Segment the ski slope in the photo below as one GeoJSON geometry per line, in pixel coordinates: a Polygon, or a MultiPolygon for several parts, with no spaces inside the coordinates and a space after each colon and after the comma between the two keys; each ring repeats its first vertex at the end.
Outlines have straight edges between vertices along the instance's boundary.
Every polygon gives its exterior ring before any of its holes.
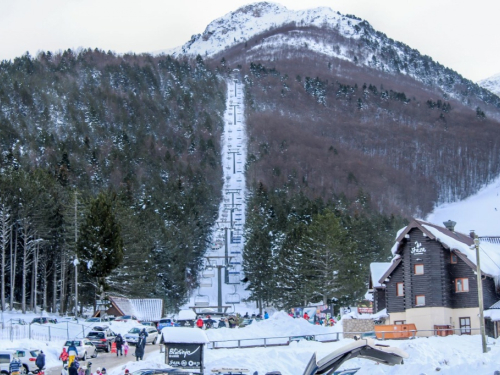
{"type": "Polygon", "coordinates": [[[248,296],[241,281],[244,277],[241,269],[244,244],[243,230],[245,223],[245,208],[246,185],[244,169],[246,163],[247,141],[244,114],[244,96],[243,85],[240,79],[239,71],[235,69],[227,83],[226,109],[224,115],[224,129],[222,137],[222,150],[223,180],[222,201],[219,207],[216,224],[212,231],[211,243],[205,254],[204,268],[200,277],[200,286],[191,298],[188,307],[195,306],[201,308],[213,308],[217,306],[230,306],[228,312],[235,311],[247,311],[249,307],[241,301],[248,296]],[[221,286],[221,292],[219,296],[219,279],[221,286]]]}

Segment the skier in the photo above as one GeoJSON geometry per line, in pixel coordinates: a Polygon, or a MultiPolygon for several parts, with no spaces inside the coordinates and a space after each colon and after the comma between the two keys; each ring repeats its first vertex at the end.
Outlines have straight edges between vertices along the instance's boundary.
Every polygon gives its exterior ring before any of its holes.
{"type": "Polygon", "coordinates": [[[35,361],[35,365],[38,367],[40,373],[45,366],[45,355],[42,350],[40,352],[37,357],[35,361]]]}
{"type": "Polygon", "coordinates": [[[249,319],[250,318],[248,313],[247,311],[243,317],[245,319],[249,319]]]}
{"type": "Polygon", "coordinates": [[[122,334],[118,334],[116,338],[115,337],[116,350],[117,356],[122,355],[123,355],[122,346],[124,341],[121,335],[122,334]]]}
{"type": "Polygon", "coordinates": [[[221,318],[218,324],[218,328],[224,328],[226,327],[225,318],[221,318]]]}
{"type": "Polygon", "coordinates": [[[200,316],[196,322],[196,326],[201,329],[203,328],[204,323],[202,319],[201,318],[200,316]]]}
{"type": "Polygon", "coordinates": [[[236,324],[236,321],[234,316],[230,316],[228,320],[229,328],[235,328],[236,324]]]}

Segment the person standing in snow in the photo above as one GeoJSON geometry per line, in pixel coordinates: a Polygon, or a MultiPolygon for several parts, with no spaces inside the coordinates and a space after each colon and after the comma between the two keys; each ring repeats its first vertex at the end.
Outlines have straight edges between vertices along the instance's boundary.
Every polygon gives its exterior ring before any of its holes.
{"type": "Polygon", "coordinates": [[[74,346],[74,342],[71,342],[71,345],[69,345],[68,350],[68,356],[69,354],[68,363],[70,367],[78,354],[78,352],[75,345],[74,346]]]}
{"type": "Polygon", "coordinates": [[[205,323],[206,325],[206,329],[208,329],[212,328],[214,324],[214,320],[211,319],[210,314],[209,316],[208,314],[207,319],[205,323]]]}
{"type": "Polygon", "coordinates": [[[140,338],[141,336],[144,340],[145,343],[147,336],[148,338],[148,333],[147,333],[145,328],[143,328],[139,335],[140,338]]]}
{"type": "Polygon", "coordinates": [[[74,361],[72,361],[69,367],[68,371],[68,375],[78,375],[78,370],[74,361]]]}
{"type": "Polygon", "coordinates": [[[139,337],[139,339],[137,343],[136,344],[135,354],[136,360],[137,361],[143,360],[145,343],[145,339],[141,337],[139,337]]]}
{"type": "Polygon", "coordinates": [[[201,329],[203,328],[204,323],[202,319],[201,318],[200,316],[196,322],[196,326],[201,329]]]}
{"type": "Polygon", "coordinates": [[[14,357],[12,361],[10,362],[9,367],[9,371],[10,375],[20,375],[21,363],[19,358],[15,357],[14,357]]]}
{"type": "Polygon", "coordinates": [[[224,328],[226,327],[225,318],[221,318],[219,321],[218,326],[218,328],[224,328]]]}
{"type": "Polygon", "coordinates": [[[68,352],[67,352],[65,347],[63,347],[62,352],[60,355],[59,359],[63,362],[63,366],[67,364],[69,356],[68,352]]]}
{"type": "Polygon", "coordinates": [[[126,357],[128,353],[129,350],[129,346],[127,341],[125,341],[123,347],[124,352],[125,356],[126,357]]]}
{"type": "Polygon", "coordinates": [[[306,311],[303,316],[304,319],[308,321],[309,321],[310,318],[308,314],[307,313],[306,311]]]}
{"type": "Polygon", "coordinates": [[[269,319],[269,315],[266,310],[264,314],[264,319],[269,319]]]}
{"type": "Polygon", "coordinates": [[[122,355],[123,355],[122,347],[123,343],[123,339],[121,335],[122,334],[118,334],[116,338],[115,337],[116,350],[117,356],[122,355]]]}
{"type": "Polygon", "coordinates": [[[40,352],[37,357],[35,361],[35,365],[38,367],[39,371],[40,372],[45,366],[45,355],[42,350],[40,352]]]}

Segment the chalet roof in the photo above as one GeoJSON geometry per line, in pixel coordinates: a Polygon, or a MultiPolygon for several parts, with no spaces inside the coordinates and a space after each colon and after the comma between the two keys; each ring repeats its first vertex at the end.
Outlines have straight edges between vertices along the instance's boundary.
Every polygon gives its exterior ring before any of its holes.
{"type": "Polygon", "coordinates": [[[484,317],[487,318],[491,319],[493,321],[500,321],[500,301],[497,301],[496,303],[491,306],[490,307],[490,308],[484,311],[484,317]]]}
{"type": "Polygon", "coordinates": [[[109,299],[112,303],[122,315],[135,315],[139,321],[158,321],[162,318],[163,308],[163,299],[133,299],[118,297],[109,296],[109,299]]]}
{"type": "MultiPolygon", "coordinates": [[[[450,230],[444,227],[431,223],[420,220],[414,219],[410,224],[399,231],[397,235],[396,242],[392,249],[393,256],[399,256],[403,248],[406,236],[412,229],[417,228],[423,232],[425,236],[441,243],[443,247],[455,253],[461,259],[472,268],[476,268],[476,253],[473,239],[468,235],[450,230]]],[[[500,245],[494,241],[481,241],[480,245],[481,269],[482,273],[488,276],[493,277],[498,281],[500,274],[500,245]]],[[[382,276],[378,281],[382,283],[398,264],[393,263],[382,276]]]]}
{"type": "Polygon", "coordinates": [[[383,263],[371,263],[370,266],[370,273],[372,285],[373,288],[379,288],[383,287],[379,280],[380,280],[383,275],[390,266],[392,262],[385,262],[383,263]]]}

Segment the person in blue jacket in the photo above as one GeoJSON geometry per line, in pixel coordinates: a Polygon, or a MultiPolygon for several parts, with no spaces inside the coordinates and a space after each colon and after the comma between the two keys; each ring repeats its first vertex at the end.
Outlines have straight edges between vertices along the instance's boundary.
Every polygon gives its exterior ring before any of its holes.
{"type": "Polygon", "coordinates": [[[264,319],[269,319],[269,315],[266,310],[264,314],[264,319]]]}

